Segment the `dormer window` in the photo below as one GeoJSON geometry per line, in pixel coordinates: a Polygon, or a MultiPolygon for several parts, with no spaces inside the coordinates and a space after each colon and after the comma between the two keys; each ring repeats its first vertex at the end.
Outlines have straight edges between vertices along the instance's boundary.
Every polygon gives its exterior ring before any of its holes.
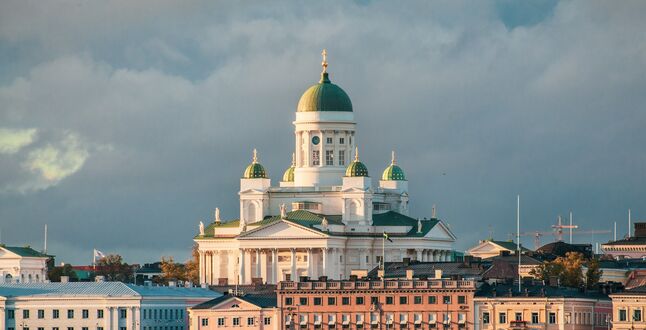
{"type": "Polygon", "coordinates": [[[388,203],[378,202],[373,202],[373,213],[381,213],[385,212],[390,211],[391,207],[392,206],[388,203]]]}

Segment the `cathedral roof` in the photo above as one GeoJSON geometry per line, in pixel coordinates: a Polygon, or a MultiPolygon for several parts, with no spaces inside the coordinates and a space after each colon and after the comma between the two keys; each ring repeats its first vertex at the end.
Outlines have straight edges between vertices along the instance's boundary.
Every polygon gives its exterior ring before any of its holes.
{"type": "Polygon", "coordinates": [[[355,157],[354,159],[349,165],[346,169],[345,176],[348,177],[368,177],[368,171],[366,166],[361,162],[360,162],[358,154],[358,148],[356,148],[355,151],[355,157]]]}
{"type": "Polygon", "coordinates": [[[330,111],[336,111],[353,112],[352,105],[349,97],[344,90],[330,81],[327,71],[326,51],[324,49],[323,56],[323,70],[319,83],[311,86],[303,93],[298,103],[297,112],[330,111]]]}
{"type": "Polygon", "coordinates": [[[257,154],[257,152],[254,148],[252,163],[248,165],[243,174],[242,178],[247,179],[266,178],[264,179],[268,178],[268,176],[264,168],[258,161],[257,154]]]}
{"type": "Polygon", "coordinates": [[[294,178],[295,164],[294,153],[292,156],[292,163],[290,167],[285,171],[282,178],[282,182],[294,182],[294,178]]]}
{"type": "Polygon", "coordinates": [[[381,180],[386,181],[404,181],[406,180],[404,172],[396,163],[395,154],[393,150],[391,164],[383,171],[381,180]]]}

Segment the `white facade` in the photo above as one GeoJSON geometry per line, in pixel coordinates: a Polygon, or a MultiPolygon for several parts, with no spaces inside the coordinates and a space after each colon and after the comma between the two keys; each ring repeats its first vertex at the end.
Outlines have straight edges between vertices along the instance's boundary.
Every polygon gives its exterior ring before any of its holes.
{"type": "Polygon", "coordinates": [[[0,329],[14,330],[27,328],[36,329],[40,327],[66,329],[72,327],[76,329],[109,330],[156,330],[169,329],[186,330],[189,324],[187,308],[220,296],[219,293],[199,288],[146,287],[127,285],[120,282],[88,283],[84,281],[73,283],[52,283],[8,284],[0,285],[0,329]]]}
{"type": "Polygon", "coordinates": [[[44,282],[47,278],[47,261],[49,257],[34,250],[28,247],[12,247],[0,245],[0,283],[35,283],[44,282]]]}
{"type": "MultiPolygon", "coordinates": [[[[408,216],[408,183],[402,174],[398,177],[382,176],[382,180],[375,182],[364,171],[354,175],[349,166],[361,165],[356,150],[356,124],[349,100],[341,99],[351,111],[302,110],[301,104],[325,103],[331,96],[325,94],[324,88],[339,90],[338,86],[331,84],[325,70],[320,83],[309,88],[323,87],[318,93],[304,93],[295,116],[293,178],[288,178],[287,172],[279,185],[273,185],[259,164],[256,156],[240,182],[239,219],[222,222],[217,211],[212,223],[200,226],[200,232],[195,238],[200,252],[200,282],[208,284],[248,284],[254,282],[272,283],[301,276],[327,276],[332,279],[345,279],[355,269],[369,270],[378,265],[382,257],[383,232],[387,233],[395,243],[385,242],[386,261],[400,261],[406,257],[423,261],[449,261],[452,257],[452,248],[455,237],[444,223],[433,216],[430,220],[418,220],[408,216]],[[262,175],[246,175],[249,173],[262,173],[262,175]]],[[[394,153],[391,166],[395,166],[394,153]]],[[[333,104],[340,100],[331,98],[333,104]]]]}

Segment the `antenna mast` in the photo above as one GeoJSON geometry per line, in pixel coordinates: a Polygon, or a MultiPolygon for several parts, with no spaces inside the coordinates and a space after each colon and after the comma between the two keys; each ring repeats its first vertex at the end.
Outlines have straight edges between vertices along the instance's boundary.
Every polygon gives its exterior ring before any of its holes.
{"type": "Polygon", "coordinates": [[[518,265],[518,291],[521,292],[521,276],[520,272],[521,266],[521,260],[520,239],[520,218],[519,214],[520,210],[520,198],[518,194],[517,197],[517,243],[518,265]]]}
{"type": "Polygon", "coordinates": [[[569,244],[572,244],[572,234],[573,226],[572,221],[573,223],[572,215],[572,211],[570,211],[569,214],[569,244]]]}
{"type": "Polygon", "coordinates": [[[631,238],[631,211],[632,210],[628,209],[628,238],[631,238]]]}
{"type": "Polygon", "coordinates": [[[47,239],[48,229],[47,224],[45,224],[44,231],[44,238],[43,253],[46,254],[47,252],[47,239]]]}

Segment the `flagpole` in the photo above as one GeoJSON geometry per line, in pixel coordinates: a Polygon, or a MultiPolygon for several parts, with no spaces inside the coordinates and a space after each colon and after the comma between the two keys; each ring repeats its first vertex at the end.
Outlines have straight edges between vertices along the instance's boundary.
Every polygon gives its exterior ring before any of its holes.
{"type": "Polygon", "coordinates": [[[382,235],[382,271],[385,271],[385,235],[382,235]]]}
{"type": "Polygon", "coordinates": [[[518,194],[517,196],[517,243],[518,265],[518,290],[520,293],[521,289],[521,259],[520,238],[520,198],[518,194]]]}

